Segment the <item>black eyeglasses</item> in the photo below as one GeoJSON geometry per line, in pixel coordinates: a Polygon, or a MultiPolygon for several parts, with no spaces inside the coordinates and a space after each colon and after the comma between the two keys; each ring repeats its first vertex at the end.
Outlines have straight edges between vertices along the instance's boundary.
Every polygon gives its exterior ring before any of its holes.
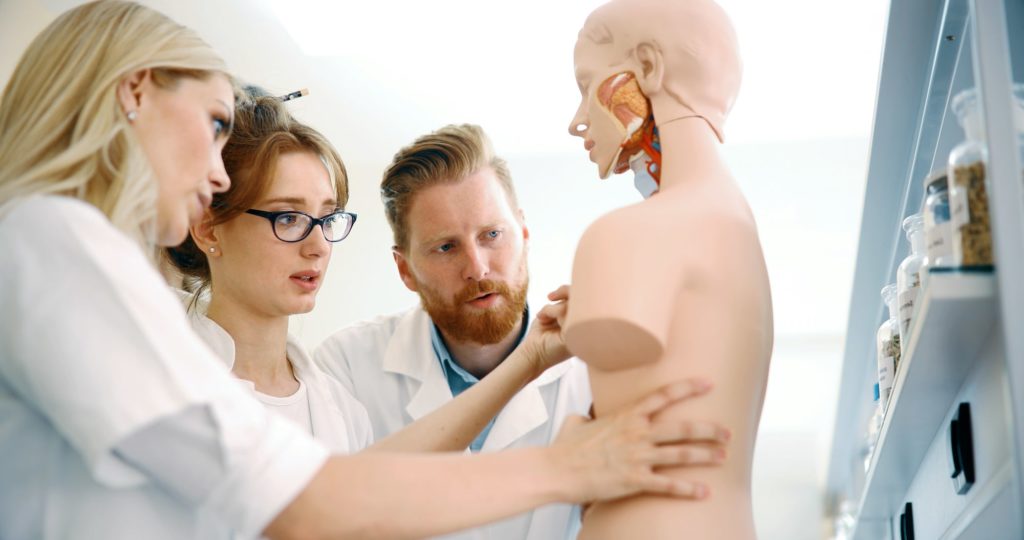
{"type": "Polygon", "coordinates": [[[270,212],[252,209],[248,209],[246,213],[262,217],[270,221],[275,235],[279,240],[290,243],[302,241],[308,236],[314,227],[319,224],[326,240],[330,242],[338,242],[345,239],[350,232],[357,218],[357,214],[341,211],[335,212],[321,218],[316,218],[305,213],[297,211],[270,212]]]}

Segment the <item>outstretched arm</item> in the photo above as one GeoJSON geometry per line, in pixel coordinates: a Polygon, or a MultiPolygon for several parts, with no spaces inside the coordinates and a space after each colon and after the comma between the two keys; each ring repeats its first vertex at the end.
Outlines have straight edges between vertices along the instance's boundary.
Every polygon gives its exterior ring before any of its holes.
{"type": "Polygon", "coordinates": [[[461,451],[468,447],[484,428],[521,389],[549,368],[569,358],[561,336],[561,322],[564,318],[569,291],[566,285],[547,295],[553,303],[542,308],[526,338],[501,364],[485,377],[451,401],[424,417],[379,441],[367,450],[374,451],[399,451],[428,452],[461,451]]]}
{"type": "Polygon", "coordinates": [[[721,462],[725,454],[719,445],[728,438],[728,432],[716,426],[652,420],[666,407],[706,392],[709,384],[692,380],[665,387],[625,411],[599,420],[568,419],[553,446],[470,456],[449,454],[420,455],[373,453],[331,458],[300,494],[272,522],[264,532],[270,538],[419,538],[476,526],[553,502],[576,503],[617,498],[643,492],[688,498],[701,498],[708,495],[707,486],[670,478],[655,471],[657,467],[721,462]],[[709,444],[697,447],[681,444],[699,437],[709,444]]]}

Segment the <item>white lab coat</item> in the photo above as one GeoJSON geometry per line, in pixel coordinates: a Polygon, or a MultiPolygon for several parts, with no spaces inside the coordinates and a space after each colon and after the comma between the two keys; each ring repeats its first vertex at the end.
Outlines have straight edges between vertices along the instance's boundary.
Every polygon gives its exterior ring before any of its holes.
{"type": "MultiPolygon", "coordinates": [[[[285,421],[269,415],[257,401],[243,393],[211,351],[191,330],[182,307],[138,245],[118,230],[92,205],[65,196],[35,196],[0,209],[0,497],[0,538],[11,540],[30,538],[178,539],[199,537],[209,519],[254,536],[311,480],[326,459],[328,451],[285,421]],[[133,435],[198,406],[211,413],[218,457],[225,475],[203,477],[209,485],[202,507],[174,495],[117,451],[133,435]]],[[[190,463],[173,463],[182,468],[181,482],[192,481],[190,463]]]]}
{"type": "MultiPolygon", "coordinates": [[[[316,364],[338,379],[368,410],[375,436],[379,440],[431,412],[452,399],[452,392],[432,346],[429,317],[419,306],[405,313],[382,317],[343,329],[328,337],[313,353],[316,364]]],[[[549,445],[557,434],[565,417],[571,414],[586,414],[591,405],[591,395],[585,365],[577,359],[571,359],[548,370],[513,397],[498,416],[481,450],[485,452],[524,447],[549,445]]],[[[577,529],[578,511],[571,505],[557,503],[486,526],[445,536],[449,540],[557,540],[565,538],[577,529]]]]}
{"type": "MultiPolygon", "coordinates": [[[[365,407],[353,397],[351,393],[336,380],[321,371],[313,362],[309,354],[297,339],[290,335],[287,339],[286,354],[291,363],[296,377],[306,386],[314,438],[322,443],[334,453],[349,454],[357,452],[371,445],[373,441],[373,431],[365,407]]],[[[214,321],[199,313],[191,313],[190,318],[193,329],[211,348],[230,370],[233,366],[235,358],[235,344],[230,334],[214,321]]],[[[251,382],[239,380],[243,387],[253,394],[256,390],[251,382]]]]}

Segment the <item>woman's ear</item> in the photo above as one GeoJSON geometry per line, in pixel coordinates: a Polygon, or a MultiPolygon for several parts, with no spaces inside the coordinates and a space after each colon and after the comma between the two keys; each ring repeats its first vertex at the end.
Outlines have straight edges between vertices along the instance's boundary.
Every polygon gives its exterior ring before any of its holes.
{"type": "Polygon", "coordinates": [[[654,42],[642,42],[635,47],[634,54],[639,67],[636,75],[638,84],[642,92],[649,97],[661,91],[663,87],[664,69],[664,57],[660,49],[654,42]]]}
{"type": "Polygon", "coordinates": [[[198,223],[190,227],[190,234],[197,247],[209,258],[220,255],[219,239],[216,233],[213,223],[213,217],[209,210],[205,211],[203,219],[198,223]]]}
{"type": "Polygon", "coordinates": [[[145,69],[133,72],[122,78],[117,87],[117,97],[124,113],[136,112],[141,106],[144,89],[151,83],[151,70],[145,69]]]}

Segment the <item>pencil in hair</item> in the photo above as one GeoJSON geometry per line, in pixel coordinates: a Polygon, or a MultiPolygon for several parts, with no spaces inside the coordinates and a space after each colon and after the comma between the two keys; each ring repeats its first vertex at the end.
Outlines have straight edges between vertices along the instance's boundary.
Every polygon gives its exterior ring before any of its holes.
{"type": "Polygon", "coordinates": [[[305,88],[283,95],[279,99],[283,102],[298,98],[309,94],[309,90],[305,88]]]}

